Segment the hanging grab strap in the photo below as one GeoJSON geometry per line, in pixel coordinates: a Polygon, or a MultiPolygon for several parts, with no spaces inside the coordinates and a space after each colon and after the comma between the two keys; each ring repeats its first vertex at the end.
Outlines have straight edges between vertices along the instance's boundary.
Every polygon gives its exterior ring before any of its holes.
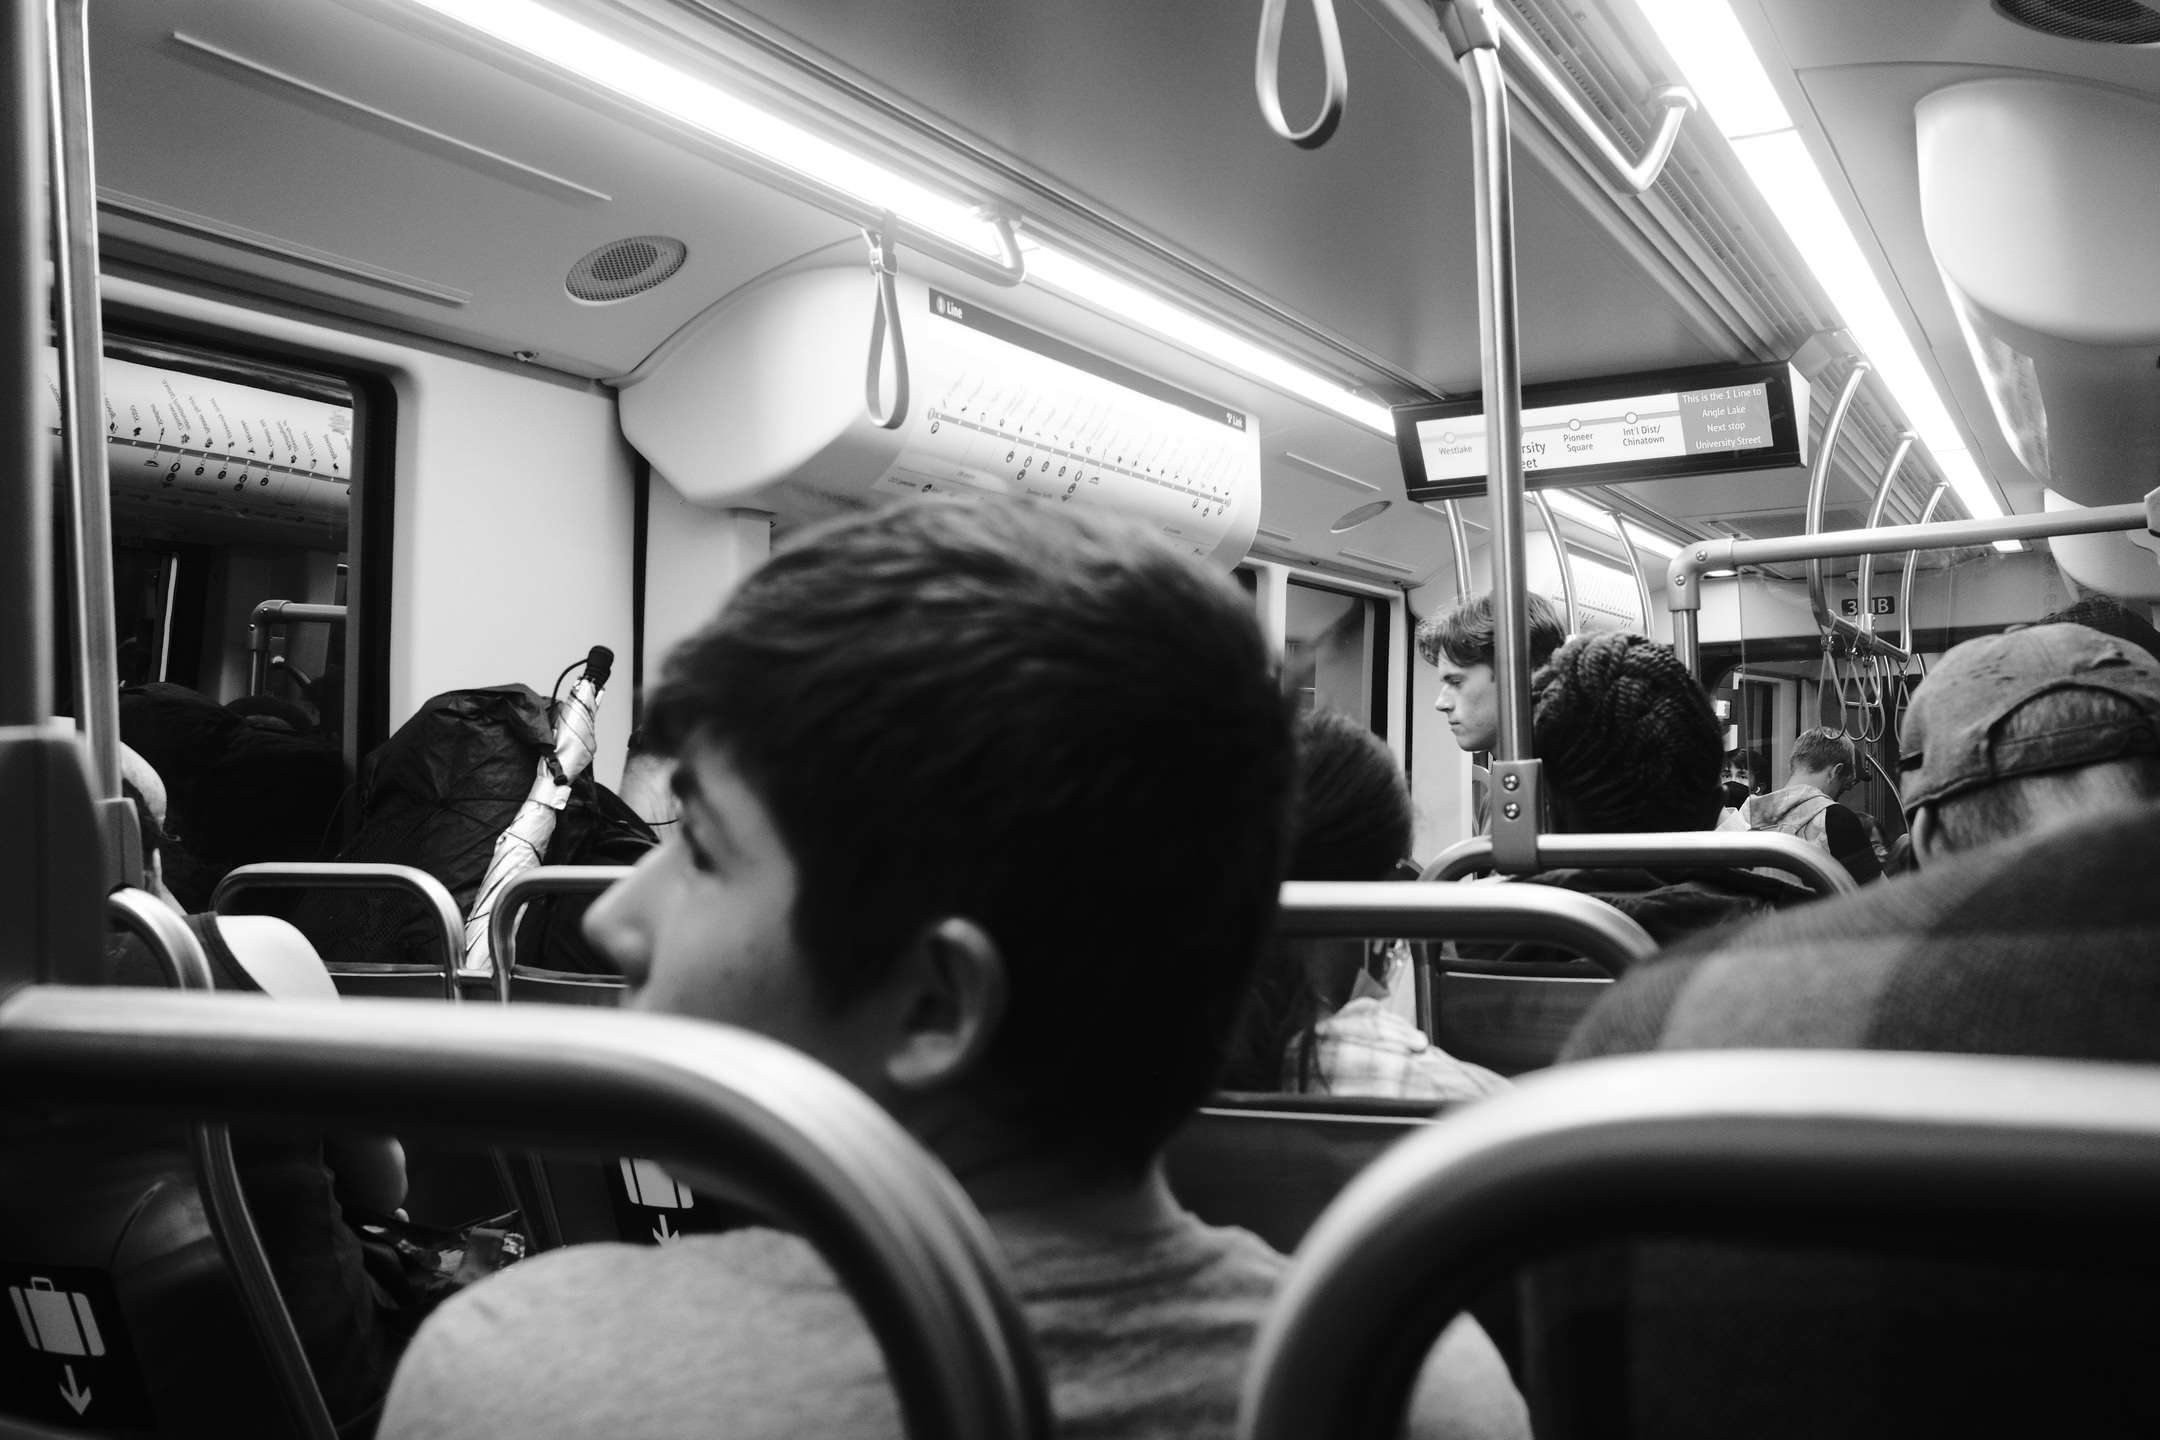
{"type": "Polygon", "coordinates": [[[1323,57],[1325,86],[1320,113],[1303,131],[1292,128],[1284,113],[1279,92],[1280,49],[1289,0],[1262,0],[1255,77],[1259,104],[1266,123],[1280,137],[1306,150],[1319,148],[1327,142],[1340,123],[1346,103],[1348,76],[1333,0],[1311,0],[1323,57]]]}
{"type": "Polygon", "coordinates": [[[898,222],[892,212],[886,211],[878,230],[863,230],[877,294],[866,369],[865,398],[868,415],[880,429],[899,429],[906,419],[910,398],[909,369],[897,295],[897,250],[898,222]],[[894,401],[889,411],[882,410],[882,370],[889,332],[894,380],[894,401]]]}

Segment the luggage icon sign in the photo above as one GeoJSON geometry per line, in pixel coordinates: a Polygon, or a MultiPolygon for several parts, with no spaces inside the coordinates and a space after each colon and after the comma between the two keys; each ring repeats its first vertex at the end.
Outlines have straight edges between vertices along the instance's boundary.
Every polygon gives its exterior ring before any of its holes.
{"type": "Polygon", "coordinates": [[[626,1157],[619,1160],[625,1193],[633,1206],[663,1212],[655,1219],[650,1232],[657,1243],[665,1245],[679,1238],[683,1231],[671,1223],[666,1212],[688,1210],[694,1206],[694,1197],[691,1191],[653,1161],[626,1157]]]}
{"type": "Polygon", "coordinates": [[[624,1184],[632,1203],[652,1209],[687,1209],[693,1206],[694,1198],[689,1188],[677,1181],[656,1163],[649,1160],[622,1158],[620,1162],[624,1184]]]}
{"type": "Polygon", "coordinates": [[[93,1267],[0,1259],[0,1284],[8,1293],[0,1314],[0,1415],[50,1422],[74,1429],[124,1430],[148,1427],[152,1421],[149,1399],[110,1274],[93,1267]]]}
{"type": "Polygon", "coordinates": [[[56,1289],[49,1277],[33,1276],[26,1287],[9,1286],[9,1294],[27,1342],[33,1350],[55,1355],[99,1357],[105,1355],[105,1345],[88,1297],[81,1293],[56,1289]]]}

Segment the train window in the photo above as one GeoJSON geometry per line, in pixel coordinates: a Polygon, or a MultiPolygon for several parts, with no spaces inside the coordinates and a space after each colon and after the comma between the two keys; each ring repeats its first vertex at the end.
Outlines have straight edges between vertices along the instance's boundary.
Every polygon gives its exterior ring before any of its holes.
{"type": "Polygon", "coordinates": [[[1377,731],[1384,731],[1389,610],[1379,599],[1311,586],[1292,580],[1287,587],[1282,684],[1304,710],[1323,706],[1354,717],[1377,731]]]}
{"type": "MultiPolygon", "coordinates": [[[[380,737],[386,718],[383,616],[389,557],[364,550],[365,515],[387,515],[386,446],[365,432],[389,424],[389,397],[365,379],[209,349],[186,341],[116,331],[107,337],[105,376],[117,668],[123,687],[161,681],[194,689],[222,706],[246,699],[245,709],[341,748],[350,760],[380,737]],[[260,610],[267,602],[286,602],[272,619],[260,610]]],[[[71,679],[63,674],[58,699],[72,712],[71,679]]]]}

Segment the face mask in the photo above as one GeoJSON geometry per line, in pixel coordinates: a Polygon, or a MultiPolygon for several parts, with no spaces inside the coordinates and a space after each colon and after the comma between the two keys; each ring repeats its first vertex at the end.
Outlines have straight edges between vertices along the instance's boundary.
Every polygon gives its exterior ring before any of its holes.
{"type": "Polygon", "coordinates": [[[1751,796],[1751,790],[1746,783],[1735,780],[1726,780],[1721,786],[1724,803],[1727,807],[1738,808],[1751,796]]]}

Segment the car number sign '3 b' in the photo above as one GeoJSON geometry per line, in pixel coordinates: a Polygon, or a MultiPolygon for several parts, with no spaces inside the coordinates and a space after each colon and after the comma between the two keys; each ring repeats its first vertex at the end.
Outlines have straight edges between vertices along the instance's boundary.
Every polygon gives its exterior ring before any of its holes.
{"type": "Polygon", "coordinates": [[[109,1278],[101,1270],[0,1262],[8,1294],[8,1316],[0,1325],[7,1341],[0,1343],[0,1410],[26,1418],[56,1421],[73,1428],[130,1429],[149,1426],[151,1418],[144,1389],[109,1278]]]}

